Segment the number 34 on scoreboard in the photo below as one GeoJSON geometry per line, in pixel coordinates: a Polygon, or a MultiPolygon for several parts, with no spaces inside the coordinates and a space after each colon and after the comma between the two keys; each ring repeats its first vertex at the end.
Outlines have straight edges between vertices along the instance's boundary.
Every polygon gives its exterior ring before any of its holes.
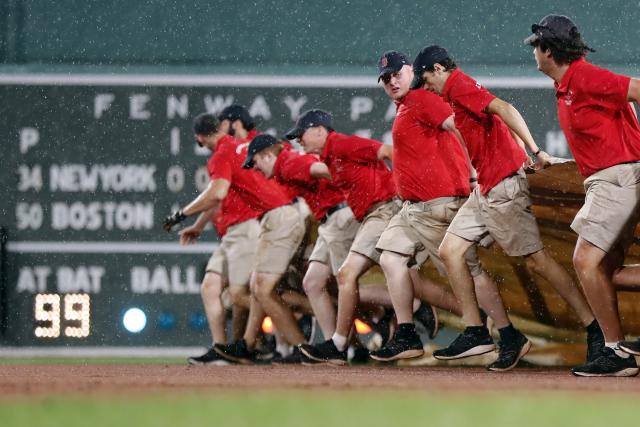
{"type": "Polygon", "coordinates": [[[65,294],[63,300],[59,294],[38,294],[35,296],[34,317],[37,325],[34,330],[35,336],[39,338],[59,338],[62,331],[66,337],[79,338],[87,337],[90,332],[90,296],[87,294],[65,294]],[[61,306],[61,299],[64,303],[64,307],[61,306]],[[61,329],[64,322],[64,330],[61,329]]]}

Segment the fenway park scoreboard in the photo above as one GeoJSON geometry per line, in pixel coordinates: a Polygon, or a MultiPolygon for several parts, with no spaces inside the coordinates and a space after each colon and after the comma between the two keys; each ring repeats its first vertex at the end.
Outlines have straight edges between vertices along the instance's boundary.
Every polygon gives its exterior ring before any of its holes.
{"type": "MultiPolygon", "coordinates": [[[[0,225],[2,229],[2,280],[0,284],[0,346],[170,346],[205,345],[210,338],[199,294],[204,267],[218,240],[213,230],[206,231],[197,245],[182,248],[177,242],[177,235],[164,233],[159,224],[171,211],[193,199],[207,184],[208,177],[205,165],[210,152],[195,145],[190,121],[202,111],[218,112],[231,102],[247,105],[260,130],[282,136],[302,110],[319,107],[333,112],[337,130],[391,142],[390,130],[396,109],[372,77],[201,76],[0,74],[0,134],[1,148],[0,225]]],[[[568,156],[565,142],[558,129],[550,84],[541,79],[487,79],[482,82],[522,111],[538,141],[554,155],[568,156]]]]}

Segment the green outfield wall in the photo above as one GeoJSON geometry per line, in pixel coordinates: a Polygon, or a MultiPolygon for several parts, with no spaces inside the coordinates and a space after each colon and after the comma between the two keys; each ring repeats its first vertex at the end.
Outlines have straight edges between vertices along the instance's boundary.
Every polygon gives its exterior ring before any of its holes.
{"type": "Polygon", "coordinates": [[[308,0],[224,1],[187,0],[183,1],[150,0],[142,1],[4,0],[0,6],[0,64],[201,65],[210,67],[236,65],[272,68],[286,74],[288,67],[303,66],[334,69],[369,68],[382,51],[389,49],[404,50],[413,55],[425,44],[437,43],[448,47],[460,63],[476,66],[521,67],[525,70],[532,65],[531,51],[521,44],[532,24],[548,13],[562,13],[573,17],[590,45],[598,50],[592,57],[599,63],[622,66],[640,63],[640,46],[637,41],[640,4],[635,1],[572,1],[540,0],[535,2],[490,0],[480,1],[424,1],[406,0],[386,1],[354,0],[347,2],[324,2],[308,0]]]}

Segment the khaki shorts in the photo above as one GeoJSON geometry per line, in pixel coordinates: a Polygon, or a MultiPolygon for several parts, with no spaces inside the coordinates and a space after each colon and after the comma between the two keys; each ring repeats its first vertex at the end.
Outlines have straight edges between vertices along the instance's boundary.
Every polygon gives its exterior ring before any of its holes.
{"type": "Polygon", "coordinates": [[[535,217],[531,210],[530,192],[528,182],[524,172],[521,168],[516,175],[504,179],[500,182],[485,196],[480,193],[479,187],[476,187],[465,204],[461,208],[449,227],[448,232],[467,240],[482,244],[488,236],[495,240],[509,256],[525,256],[540,251],[543,247],[535,217]]]}
{"type": "Polygon", "coordinates": [[[286,272],[289,264],[296,252],[299,248],[305,233],[305,225],[297,207],[293,205],[287,205],[268,211],[262,218],[260,222],[261,229],[256,248],[256,254],[255,271],[261,273],[282,274],[286,272]]]}
{"type": "Polygon", "coordinates": [[[255,250],[260,230],[259,222],[255,219],[251,219],[246,221],[233,225],[228,228],[227,232],[222,238],[219,246],[210,258],[206,267],[206,272],[211,272],[219,274],[228,281],[230,286],[248,286],[250,277],[255,260],[255,250]]]}
{"type": "Polygon", "coordinates": [[[308,261],[314,261],[322,263],[330,267],[333,275],[335,275],[347,256],[360,225],[355,219],[349,206],[336,211],[328,217],[325,223],[321,224],[318,228],[318,237],[310,257],[308,261]]]}
{"type": "Polygon", "coordinates": [[[376,263],[379,263],[380,253],[376,248],[377,242],[389,223],[396,213],[400,210],[401,203],[397,198],[378,206],[366,215],[360,225],[353,242],[350,251],[367,257],[376,263]]]}
{"type": "Polygon", "coordinates": [[[606,252],[610,252],[613,248],[619,245],[625,252],[633,241],[635,228],[640,218],[640,163],[628,163],[613,166],[597,172],[586,179],[584,184],[586,193],[584,206],[580,209],[571,225],[571,227],[579,236],[606,252]]]}
{"type": "MultiPolygon", "coordinates": [[[[450,224],[467,199],[460,197],[447,197],[432,200],[427,202],[415,203],[405,201],[401,210],[391,220],[379,240],[376,247],[380,251],[390,251],[409,257],[409,266],[418,270],[429,258],[442,276],[446,276],[446,269],[438,254],[438,250],[450,224]]],[[[471,274],[475,277],[483,272],[474,245],[472,250],[467,251],[467,261],[471,274]]]]}

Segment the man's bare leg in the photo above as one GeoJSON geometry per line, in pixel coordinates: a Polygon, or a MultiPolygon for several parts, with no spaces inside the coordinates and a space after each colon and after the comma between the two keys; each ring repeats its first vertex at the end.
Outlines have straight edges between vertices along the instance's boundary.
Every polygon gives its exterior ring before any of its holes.
{"type": "Polygon", "coordinates": [[[463,323],[467,326],[483,326],[475,293],[474,282],[465,259],[465,253],[470,248],[473,243],[451,233],[446,233],[439,250],[440,256],[446,267],[450,284],[454,293],[460,304],[463,323]]]}
{"type": "Polygon", "coordinates": [[[476,297],[479,305],[493,321],[495,326],[499,329],[509,326],[511,324],[505,308],[497,285],[493,279],[484,270],[480,275],[473,277],[475,288],[476,297]]]}
{"type": "Polygon", "coordinates": [[[413,310],[414,292],[412,280],[407,266],[409,257],[396,253],[388,251],[383,251],[380,257],[380,265],[384,272],[386,278],[389,291],[398,322],[398,324],[409,323],[413,323],[413,310]]]}
{"type": "Polygon", "coordinates": [[[606,342],[611,343],[618,342],[624,339],[619,317],[616,291],[613,285],[611,276],[606,273],[605,262],[606,252],[579,237],[576,246],[573,257],[573,264],[589,304],[603,332],[606,342]]]}
{"type": "Polygon", "coordinates": [[[365,256],[354,252],[350,252],[339,270],[336,278],[338,283],[339,294],[338,299],[338,310],[336,328],[333,338],[337,348],[341,351],[346,348],[347,338],[353,326],[355,312],[359,299],[359,294],[358,279],[373,265],[373,261],[365,256]]]}
{"type": "Polygon", "coordinates": [[[298,326],[293,314],[289,308],[275,291],[275,289],[282,275],[269,273],[256,272],[252,276],[252,289],[255,289],[255,296],[258,301],[264,310],[271,318],[275,326],[290,344],[296,346],[304,343],[304,337],[298,326]]]}
{"type": "Polygon", "coordinates": [[[327,291],[327,284],[331,275],[331,268],[323,263],[315,261],[311,261],[306,272],[303,282],[304,289],[307,295],[315,316],[322,331],[324,337],[328,339],[335,333],[336,317],[336,311],[333,300],[327,291]]]}
{"type": "Polygon", "coordinates": [[[313,315],[314,313],[310,302],[307,296],[295,291],[291,290],[284,290],[280,295],[281,299],[294,311],[303,314],[313,315]]]}
{"type": "Polygon", "coordinates": [[[236,341],[242,337],[245,330],[248,318],[248,310],[244,308],[237,305],[232,305],[232,341],[236,341]]]}
{"type": "MultiPolygon", "coordinates": [[[[593,322],[594,316],[589,305],[577,286],[576,286],[568,272],[563,268],[550,256],[546,250],[543,249],[525,257],[527,265],[530,269],[548,281],[554,288],[569,304],[575,311],[583,325],[587,326],[593,322]]],[[[596,265],[600,265],[606,253],[591,245],[594,249],[598,249],[599,255],[590,251],[588,257],[590,262],[599,259],[596,265]]],[[[610,278],[608,278],[607,283],[613,289],[610,278]]],[[[603,269],[600,274],[604,274],[603,269]]],[[[578,244],[575,249],[578,250],[578,244]]]]}
{"type": "Polygon", "coordinates": [[[204,277],[201,286],[201,296],[210,331],[212,335],[213,344],[219,343],[222,344],[226,343],[225,322],[226,317],[224,308],[221,297],[225,284],[223,277],[219,274],[212,272],[207,272],[204,277]]]}

